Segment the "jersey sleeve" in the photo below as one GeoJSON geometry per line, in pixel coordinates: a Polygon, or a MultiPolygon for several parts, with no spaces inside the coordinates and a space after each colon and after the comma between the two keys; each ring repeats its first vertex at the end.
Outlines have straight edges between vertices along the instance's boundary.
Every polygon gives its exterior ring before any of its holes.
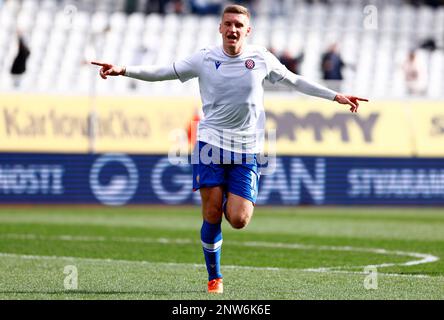
{"type": "Polygon", "coordinates": [[[267,67],[267,79],[272,83],[276,83],[274,82],[280,81],[285,78],[286,74],[287,74],[288,70],[277,58],[277,57],[267,50],[265,48],[264,57],[267,67]]]}
{"type": "Polygon", "coordinates": [[[201,67],[203,63],[204,53],[205,55],[205,49],[203,49],[183,59],[177,61],[173,63],[173,67],[175,72],[177,76],[181,82],[185,82],[191,79],[199,76],[201,67]]]}

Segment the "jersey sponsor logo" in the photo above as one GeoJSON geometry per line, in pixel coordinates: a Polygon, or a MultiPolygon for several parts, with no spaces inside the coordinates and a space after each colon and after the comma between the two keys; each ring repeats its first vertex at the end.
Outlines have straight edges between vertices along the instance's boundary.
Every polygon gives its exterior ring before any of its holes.
{"type": "Polygon", "coordinates": [[[249,59],[245,61],[245,64],[246,68],[251,70],[252,69],[255,67],[255,63],[254,60],[250,59],[249,59]]]}
{"type": "Polygon", "coordinates": [[[220,61],[215,61],[215,64],[216,70],[220,67],[221,63],[220,61]]]}

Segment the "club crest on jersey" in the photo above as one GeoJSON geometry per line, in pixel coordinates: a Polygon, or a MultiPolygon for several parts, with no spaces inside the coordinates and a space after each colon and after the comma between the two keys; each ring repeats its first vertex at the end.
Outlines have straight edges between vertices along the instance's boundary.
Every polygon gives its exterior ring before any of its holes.
{"type": "Polygon", "coordinates": [[[246,68],[251,70],[252,69],[255,67],[255,63],[254,60],[250,59],[249,59],[245,61],[245,64],[246,68]]]}
{"type": "Polygon", "coordinates": [[[216,70],[220,67],[221,63],[220,61],[215,61],[215,64],[216,70]]]}

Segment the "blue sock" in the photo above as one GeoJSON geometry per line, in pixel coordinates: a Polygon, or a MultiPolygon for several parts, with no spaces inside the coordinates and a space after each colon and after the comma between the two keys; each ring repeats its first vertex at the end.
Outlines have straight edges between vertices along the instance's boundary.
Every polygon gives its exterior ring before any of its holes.
{"type": "Polygon", "coordinates": [[[211,224],[204,220],[202,225],[201,232],[201,238],[206,264],[207,269],[209,276],[209,280],[212,280],[216,278],[222,278],[222,275],[220,271],[220,258],[221,254],[222,238],[221,223],[215,224],[211,224]]]}

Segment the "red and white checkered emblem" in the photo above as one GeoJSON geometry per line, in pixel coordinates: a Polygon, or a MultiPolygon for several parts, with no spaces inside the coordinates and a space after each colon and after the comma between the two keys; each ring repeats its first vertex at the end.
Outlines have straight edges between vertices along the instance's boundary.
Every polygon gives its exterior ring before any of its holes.
{"type": "Polygon", "coordinates": [[[255,63],[252,59],[248,59],[247,61],[246,59],[245,65],[247,69],[253,69],[255,67],[255,63]]]}

